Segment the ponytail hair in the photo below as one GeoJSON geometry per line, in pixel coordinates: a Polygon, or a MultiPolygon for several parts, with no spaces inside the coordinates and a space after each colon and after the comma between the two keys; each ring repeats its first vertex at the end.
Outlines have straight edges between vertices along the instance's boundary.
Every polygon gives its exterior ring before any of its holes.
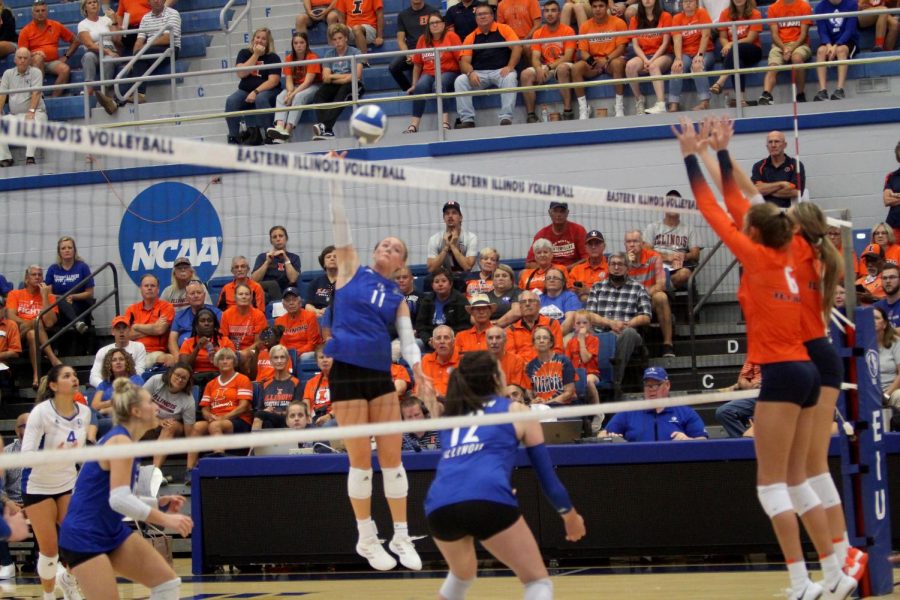
{"type": "Polygon", "coordinates": [[[129,422],[132,417],[131,412],[132,408],[140,402],[142,388],[138,386],[125,377],[119,377],[113,381],[113,387],[111,399],[111,404],[113,411],[113,419],[115,424],[123,424],[129,422]]]}
{"type": "Polygon", "coordinates": [[[760,240],[763,245],[776,249],[781,249],[790,242],[793,236],[793,224],[788,216],[772,203],[765,202],[751,206],[746,215],[747,225],[756,228],[760,235],[760,240]]]}
{"type": "Polygon", "coordinates": [[[57,382],[62,371],[67,365],[60,363],[60,364],[53,366],[47,374],[41,377],[36,395],[35,405],[54,396],[54,391],[48,386],[52,382],[57,382]]]}
{"type": "Polygon", "coordinates": [[[841,254],[827,236],[828,228],[827,220],[824,214],[818,206],[809,202],[801,202],[791,209],[788,214],[799,227],[801,234],[812,247],[822,264],[820,276],[820,291],[822,298],[823,317],[827,322],[830,318],[831,310],[833,306],[835,290],[843,274],[843,260],[841,254]]]}
{"type": "Polygon", "coordinates": [[[482,409],[485,403],[492,395],[497,393],[501,380],[496,359],[488,351],[475,351],[464,354],[455,370],[451,372],[446,396],[444,416],[453,416],[464,415],[482,409]]]}

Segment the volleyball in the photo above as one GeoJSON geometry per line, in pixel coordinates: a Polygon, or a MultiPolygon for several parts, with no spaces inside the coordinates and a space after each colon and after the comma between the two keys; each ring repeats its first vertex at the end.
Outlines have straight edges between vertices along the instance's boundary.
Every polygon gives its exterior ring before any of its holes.
{"type": "Polygon", "coordinates": [[[381,107],[370,104],[361,106],[354,111],[350,120],[350,130],[353,136],[358,139],[361,144],[365,145],[375,143],[381,139],[386,131],[387,123],[387,118],[381,107]]]}

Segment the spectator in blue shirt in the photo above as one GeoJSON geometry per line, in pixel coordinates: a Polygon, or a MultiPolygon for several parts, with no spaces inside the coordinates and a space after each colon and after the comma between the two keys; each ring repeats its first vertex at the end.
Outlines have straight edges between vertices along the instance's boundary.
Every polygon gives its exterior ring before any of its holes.
{"type": "Polygon", "coordinates": [[[891,324],[895,328],[900,328],[900,267],[892,263],[886,263],[881,272],[882,288],[886,296],[874,304],[875,307],[879,307],[883,309],[891,324]]]}
{"type": "MultiPolygon", "coordinates": [[[[840,60],[846,60],[854,56],[859,40],[858,27],[858,19],[854,17],[838,17],[830,19],[816,20],[820,42],[817,52],[816,62],[822,62],[840,60]]],[[[820,15],[847,12],[855,12],[857,8],[857,0],[823,0],[814,7],[813,14],[820,15]]],[[[848,70],[848,65],[844,64],[837,66],[837,87],[830,97],[831,100],[840,100],[845,98],[844,85],[848,70]]],[[[820,88],[813,101],[823,101],[829,99],[827,88],[827,67],[817,67],[817,74],[820,88]]]]}
{"type": "MultiPolygon", "coordinates": [[[[606,428],[598,433],[598,437],[624,437],[628,442],[675,441],[709,439],[702,420],[695,410],[687,406],[670,407],[618,413],[611,419],[606,428]]],[[[671,385],[666,370],[661,367],[649,367],[643,373],[644,397],[647,401],[668,398],[671,385]]]]}
{"type": "MultiPolygon", "coordinates": [[[[71,295],[59,305],[60,318],[59,323],[63,325],[74,321],[79,314],[94,304],[94,280],[90,278],[91,270],[78,254],[75,240],[69,236],[64,236],[58,239],[57,250],[57,262],[47,268],[45,276],[45,283],[51,287],[51,292],[58,298],[62,296],[84,280],[88,281],[79,291],[71,295]]],[[[91,321],[90,315],[86,315],[83,319],[77,322],[75,326],[79,333],[85,333],[91,321]]]]}
{"type": "Polygon", "coordinates": [[[540,296],[541,309],[539,313],[560,322],[563,334],[569,333],[573,330],[575,312],[584,307],[576,294],[567,289],[566,275],[560,269],[552,268],[547,271],[544,279],[545,285],[545,291],[540,296]]]}
{"type": "Polygon", "coordinates": [[[205,286],[198,280],[191,280],[186,289],[188,306],[177,313],[171,327],[169,335],[169,347],[174,356],[179,356],[180,348],[184,341],[191,336],[194,318],[201,308],[207,308],[215,314],[217,319],[221,320],[222,312],[217,308],[205,302],[208,296],[205,286]]]}

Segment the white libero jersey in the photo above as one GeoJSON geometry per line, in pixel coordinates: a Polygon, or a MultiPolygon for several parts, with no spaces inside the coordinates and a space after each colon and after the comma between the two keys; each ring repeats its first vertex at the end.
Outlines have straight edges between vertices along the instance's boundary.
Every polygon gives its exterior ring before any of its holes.
{"type": "MultiPolygon", "coordinates": [[[[71,418],[64,417],[58,413],[51,398],[37,405],[31,412],[28,418],[21,448],[22,452],[36,451],[42,449],[59,449],[85,446],[87,431],[91,418],[91,411],[86,405],[75,403],[78,412],[71,418]]],[[[22,493],[49,495],[62,493],[71,490],[74,486],[77,475],[76,465],[72,464],[62,464],[44,465],[23,470],[22,493]]]]}

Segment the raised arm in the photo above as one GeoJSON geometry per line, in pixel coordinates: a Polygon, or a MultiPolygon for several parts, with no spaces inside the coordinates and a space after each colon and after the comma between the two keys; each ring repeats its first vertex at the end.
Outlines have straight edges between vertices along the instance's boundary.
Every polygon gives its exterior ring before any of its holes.
{"type": "MultiPolygon", "coordinates": [[[[329,183],[331,194],[331,218],[338,265],[338,274],[335,288],[341,288],[350,280],[360,265],[359,257],[352,244],[352,237],[344,203],[343,189],[340,182],[333,181],[329,183]]],[[[346,153],[341,155],[333,154],[330,157],[343,159],[346,153]]]]}

